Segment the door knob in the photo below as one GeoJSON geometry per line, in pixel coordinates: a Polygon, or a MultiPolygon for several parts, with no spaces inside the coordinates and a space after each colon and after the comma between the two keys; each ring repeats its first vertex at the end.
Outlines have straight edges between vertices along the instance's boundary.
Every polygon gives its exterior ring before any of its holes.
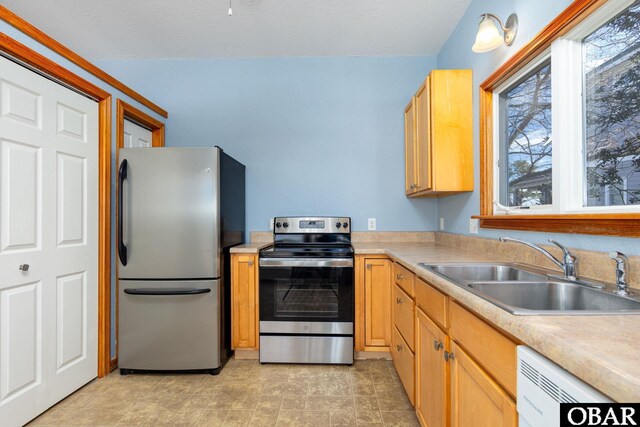
{"type": "Polygon", "coordinates": [[[25,271],[25,272],[29,270],[29,264],[22,264],[19,266],[19,270],[21,271],[25,271]]]}

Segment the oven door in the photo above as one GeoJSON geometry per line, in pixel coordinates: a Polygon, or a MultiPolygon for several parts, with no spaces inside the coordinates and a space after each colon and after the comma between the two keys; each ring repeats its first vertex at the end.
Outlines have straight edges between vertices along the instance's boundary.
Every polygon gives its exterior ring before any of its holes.
{"type": "Polygon", "coordinates": [[[261,325],[267,322],[353,322],[354,314],[354,297],[353,258],[320,259],[296,258],[261,258],[260,262],[259,277],[259,300],[261,325]]]}

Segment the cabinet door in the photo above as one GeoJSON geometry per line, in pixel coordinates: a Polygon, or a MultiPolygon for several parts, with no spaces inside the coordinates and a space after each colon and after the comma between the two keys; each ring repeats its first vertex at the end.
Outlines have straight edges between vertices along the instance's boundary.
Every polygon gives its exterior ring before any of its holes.
{"type": "Polygon", "coordinates": [[[449,349],[449,337],[420,309],[416,309],[416,324],[417,335],[416,346],[416,412],[422,426],[435,427],[448,425],[449,412],[448,408],[449,388],[449,365],[444,358],[444,351],[449,349]]]}
{"type": "Polygon", "coordinates": [[[392,262],[388,259],[373,259],[365,259],[365,346],[389,347],[391,339],[391,276],[392,262]]]}
{"type": "Polygon", "coordinates": [[[452,343],[452,351],[454,355],[451,368],[451,412],[452,426],[457,427],[471,426],[476,427],[506,427],[517,426],[517,417],[516,406],[509,396],[467,353],[454,343],[452,343]]]}
{"type": "Polygon", "coordinates": [[[430,112],[430,77],[428,77],[420,88],[417,93],[415,99],[415,127],[416,131],[415,138],[415,167],[416,185],[415,190],[420,191],[427,190],[432,188],[431,172],[431,157],[430,112]]]}
{"type": "Polygon", "coordinates": [[[257,255],[243,255],[237,254],[232,256],[231,288],[232,296],[232,349],[258,349],[257,336],[258,327],[257,324],[258,303],[257,298],[257,255]]]}
{"type": "Polygon", "coordinates": [[[416,138],[415,119],[415,98],[412,98],[408,105],[406,106],[404,114],[405,130],[405,185],[406,195],[415,192],[416,177],[415,170],[415,165],[416,161],[415,154],[415,142],[416,138]]]}

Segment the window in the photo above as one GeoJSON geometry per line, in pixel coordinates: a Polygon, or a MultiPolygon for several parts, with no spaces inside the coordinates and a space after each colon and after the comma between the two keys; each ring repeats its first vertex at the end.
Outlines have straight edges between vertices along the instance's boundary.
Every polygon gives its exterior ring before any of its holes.
{"type": "Polygon", "coordinates": [[[586,206],[640,205],[640,1],[636,3],[583,39],[583,78],[585,105],[583,112],[585,135],[584,142],[585,164],[585,174],[587,185],[586,206]]]}
{"type": "Polygon", "coordinates": [[[543,65],[525,75],[523,79],[502,93],[499,100],[500,106],[500,168],[502,175],[500,179],[504,184],[501,188],[500,203],[505,206],[519,206],[528,207],[552,204],[552,183],[551,90],[551,66],[548,60],[543,65]]]}
{"type": "Polygon", "coordinates": [[[592,0],[578,0],[481,85],[481,227],[640,236],[640,0],[608,0],[595,8],[592,0]]]}

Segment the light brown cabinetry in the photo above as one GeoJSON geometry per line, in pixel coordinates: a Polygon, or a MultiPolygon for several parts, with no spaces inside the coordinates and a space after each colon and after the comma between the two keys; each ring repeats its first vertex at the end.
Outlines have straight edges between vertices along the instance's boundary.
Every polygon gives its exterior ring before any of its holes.
{"type": "Polygon", "coordinates": [[[509,427],[517,425],[517,412],[515,403],[512,399],[486,372],[467,352],[454,342],[452,346],[453,359],[451,369],[451,425],[455,427],[471,426],[480,427],[509,427]]]}
{"type": "Polygon", "coordinates": [[[515,402],[514,403],[516,374],[515,343],[465,308],[417,277],[415,283],[416,304],[415,327],[415,405],[417,417],[423,426],[517,426],[515,402]]]}
{"type": "Polygon", "coordinates": [[[231,295],[232,349],[257,350],[259,346],[258,333],[258,254],[232,254],[231,259],[231,295]]]}
{"type": "Polygon", "coordinates": [[[514,339],[479,317],[440,290],[418,277],[408,268],[392,261],[385,255],[359,255],[355,256],[355,305],[355,333],[356,351],[390,351],[401,382],[416,410],[417,416],[422,426],[434,427],[455,426],[517,426],[515,399],[516,391],[516,345],[514,339]]]}
{"type": "Polygon", "coordinates": [[[355,292],[356,308],[356,350],[363,351],[388,351],[391,341],[391,329],[392,325],[391,314],[391,283],[392,261],[383,256],[356,256],[356,288],[355,292]]]}
{"type": "Polygon", "coordinates": [[[405,143],[406,177],[405,185],[407,197],[425,197],[440,196],[473,190],[472,101],[472,77],[471,70],[432,70],[405,109],[405,143]]]}
{"type": "Polygon", "coordinates": [[[414,354],[403,337],[399,332],[397,328],[393,328],[393,342],[391,348],[391,353],[398,375],[411,403],[414,404],[414,380],[415,382],[414,365],[415,359],[414,354]]]}
{"type": "Polygon", "coordinates": [[[416,373],[415,406],[417,416],[422,426],[436,427],[448,425],[449,415],[448,407],[449,397],[449,365],[442,355],[450,349],[449,338],[444,331],[429,318],[422,309],[416,308],[416,335],[415,364],[416,373]]]}
{"type": "Polygon", "coordinates": [[[414,387],[415,377],[415,356],[414,352],[415,344],[415,314],[414,287],[415,275],[410,271],[399,264],[395,262],[394,267],[394,280],[392,300],[393,313],[393,337],[391,349],[391,353],[395,367],[411,403],[414,404],[415,391],[414,387]]]}

